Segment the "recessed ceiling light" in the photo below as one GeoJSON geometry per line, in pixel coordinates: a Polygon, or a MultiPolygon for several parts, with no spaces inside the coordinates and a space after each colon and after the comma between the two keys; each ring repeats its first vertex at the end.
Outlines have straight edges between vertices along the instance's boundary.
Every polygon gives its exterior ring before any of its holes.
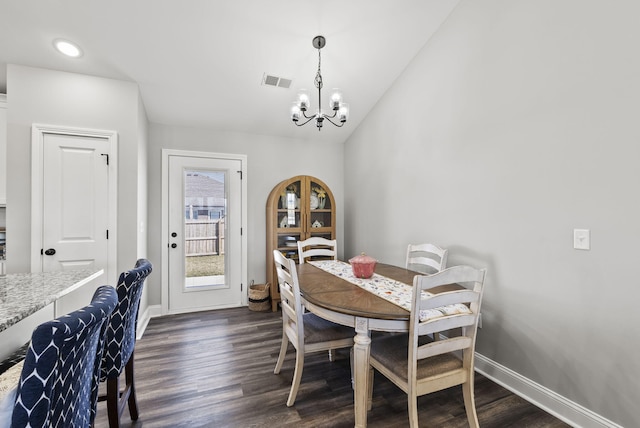
{"type": "Polygon", "coordinates": [[[82,50],[75,44],[69,41],[61,39],[54,40],[54,47],[60,52],[65,55],[73,58],[77,58],[82,56],[82,50]]]}

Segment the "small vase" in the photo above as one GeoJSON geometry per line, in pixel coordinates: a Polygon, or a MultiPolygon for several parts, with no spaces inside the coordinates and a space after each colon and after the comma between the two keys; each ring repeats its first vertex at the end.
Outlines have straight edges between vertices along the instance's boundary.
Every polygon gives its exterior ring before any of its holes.
{"type": "Polygon", "coordinates": [[[318,207],[319,209],[323,209],[325,208],[326,198],[324,197],[319,197],[318,200],[318,207]]]}

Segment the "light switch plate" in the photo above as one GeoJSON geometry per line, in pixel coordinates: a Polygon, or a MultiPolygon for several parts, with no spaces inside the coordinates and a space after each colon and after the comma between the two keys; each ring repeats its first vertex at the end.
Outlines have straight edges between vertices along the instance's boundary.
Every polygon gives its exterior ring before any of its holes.
{"type": "Polygon", "coordinates": [[[574,249],[590,250],[590,230],[586,229],[574,229],[574,249]]]}

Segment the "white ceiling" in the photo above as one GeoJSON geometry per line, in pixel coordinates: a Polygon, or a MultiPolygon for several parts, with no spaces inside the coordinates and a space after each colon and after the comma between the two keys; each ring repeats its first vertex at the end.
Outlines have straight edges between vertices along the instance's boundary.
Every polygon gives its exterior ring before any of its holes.
{"type": "MultiPolygon", "coordinates": [[[[137,82],[139,86],[149,120],[153,123],[234,131],[334,142],[344,142],[370,110],[447,17],[459,0],[327,0],[323,1],[265,0],[1,0],[0,5],[0,64],[16,64],[53,69],[137,82]],[[311,108],[316,109],[317,95],[313,88],[318,56],[310,41],[319,33],[327,38],[326,48],[322,49],[323,104],[332,88],[339,87],[351,109],[349,122],[341,129],[327,123],[319,133],[312,122],[303,127],[294,126],[288,115],[299,88],[311,89],[311,108]],[[67,59],[52,49],[52,40],[63,38],[79,43],[85,54],[79,59],[67,59]],[[263,73],[294,79],[291,88],[285,89],[262,85],[263,73]]],[[[6,67],[0,67],[0,93],[8,89],[9,107],[11,102],[11,89],[6,87],[6,67]]]]}

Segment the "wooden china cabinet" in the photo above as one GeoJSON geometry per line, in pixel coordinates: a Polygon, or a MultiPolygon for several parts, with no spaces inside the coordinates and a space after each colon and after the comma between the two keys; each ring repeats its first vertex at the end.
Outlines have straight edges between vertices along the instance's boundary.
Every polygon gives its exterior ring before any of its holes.
{"type": "Polygon", "coordinates": [[[335,239],[335,201],[331,191],[322,181],[314,177],[301,175],[285,180],[275,186],[269,195],[266,205],[266,245],[267,281],[270,285],[270,292],[273,312],[277,310],[280,299],[277,276],[273,258],[273,249],[281,251],[287,258],[298,259],[297,241],[307,239],[311,237],[323,237],[329,239],[335,239]]]}

